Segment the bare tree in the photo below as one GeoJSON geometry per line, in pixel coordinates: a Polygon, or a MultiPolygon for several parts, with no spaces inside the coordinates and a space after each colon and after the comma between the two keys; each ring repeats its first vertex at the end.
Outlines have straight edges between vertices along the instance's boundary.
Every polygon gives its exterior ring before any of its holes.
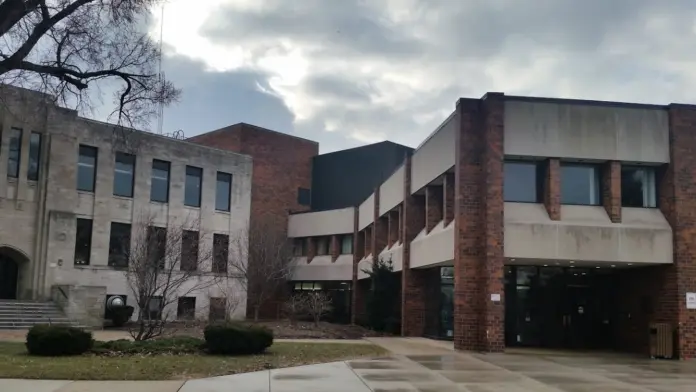
{"type": "Polygon", "coordinates": [[[283,309],[285,314],[288,318],[291,324],[294,325],[299,317],[307,313],[308,303],[308,297],[303,293],[298,293],[291,296],[283,305],[283,309]]]}
{"type": "Polygon", "coordinates": [[[137,221],[131,233],[130,247],[127,251],[127,266],[123,266],[127,283],[134,296],[138,309],[136,326],[129,331],[134,340],[145,340],[162,335],[166,327],[176,316],[176,306],[178,299],[204,290],[216,284],[223,276],[206,272],[209,268],[214,254],[210,247],[201,247],[200,244],[206,244],[205,234],[200,232],[198,222],[190,223],[182,222],[175,225],[170,224],[166,227],[156,227],[151,217],[137,221]]]}
{"type": "Polygon", "coordinates": [[[209,300],[209,304],[207,309],[209,322],[218,321],[230,321],[233,317],[242,302],[239,293],[239,289],[234,283],[235,278],[220,279],[214,286],[210,287],[208,296],[209,300]]]}
{"type": "Polygon", "coordinates": [[[332,305],[332,301],[327,292],[316,291],[305,294],[307,298],[306,302],[307,310],[314,322],[315,326],[318,326],[319,322],[323,316],[329,313],[333,309],[332,305]]]}
{"type": "Polygon", "coordinates": [[[233,239],[233,253],[230,258],[230,267],[228,271],[232,274],[240,277],[248,296],[248,304],[253,310],[254,321],[258,321],[261,307],[269,301],[283,289],[293,272],[293,248],[284,231],[271,220],[259,219],[239,232],[233,239]]]}
{"type": "Polygon", "coordinates": [[[146,30],[151,8],[162,0],[2,0],[0,6],[0,82],[40,91],[55,97],[57,103],[80,110],[93,109],[95,101],[104,99],[102,89],[112,92],[114,108],[107,120],[129,127],[146,126],[152,117],[158,114],[160,104],[168,105],[179,98],[180,91],[164,78],[158,69],[161,52],[146,30]]]}

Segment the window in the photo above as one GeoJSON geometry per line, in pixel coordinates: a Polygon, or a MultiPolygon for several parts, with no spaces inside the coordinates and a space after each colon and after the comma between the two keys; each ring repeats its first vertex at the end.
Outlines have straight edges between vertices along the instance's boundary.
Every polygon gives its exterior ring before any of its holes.
{"type": "Polygon", "coordinates": [[[213,256],[213,265],[212,272],[219,273],[226,273],[227,271],[228,258],[229,248],[229,238],[227,235],[219,234],[214,234],[213,243],[214,241],[213,256]]]}
{"type": "Polygon", "coordinates": [[[196,271],[198,263],[199,241],[199,233],[195,231],[184,230],[182,238],[182,253],[181,257],[180,270],[185,271],[196,271]]]}
{"type": "Polygon", "coordinates": [[[90,192],[94,192],[95,188],[95,179],[97,164],[97,148],[80,144],[79,149],[78,167],[77,176],[77,189],[83,191],[90,192]]]}
{"type": "Polygon", "coordinates": [[[294,286],[294,290],[297,291],[315,291],[322,290],[322,283],[320,282],[297,282],[294,286]]]}
{"type": "Polygon", "coordinates": [[[232,175],[227,173],[217,172],[216,197],[216,210],[221,211],[230,211],[231,186],[232,180],[232,175]]]}
{"type": "Polygon", "coordinates": [[[148,227],[147,240],[148,252],[151,264],[161,269],[165,269],[166,259],[166,250],[167,232],[166,228],[150,226],[148,227]]]}
{"type": "Polygon", "coordinates": [[[12,128],[10,132],[9,141],[9,151],[7,173],[8,177],[18,178],[19,174],[19,170],[21,157],[21,148],[22,130],[17,128],[12,128]]]}
{"type": "Polygon", "coordinates": [[[341,238],[341,254],[352,254],[353,252],[353,236],[351,235],[343,235],[341,238]]]}
{"type": "Polygon", "coordinates": [[[655,168],[651,167],[640,167],[622,166],[621,171],[621,188],[622,206],[631,207],[657,207],[656,188],[656,177],[655,168]]]}
{"type": "Polygon", "coordinates": [[[200,168],[190,166],[186,166],[185,193],[184,205],[194,207],[200,207],[201,201],[201,193],[202,173],[202,169],[200,168]]]}
{"type": "Polygon", "coordinates": [[[29,155],[29,165],[27,175],[27,179],[33,181],[37,181],[39,176],[40,159],[41,147],[41,139],[42,137],[40,133],[32,132],[30,136],[29,155]]]}
{"type": "Polygon", "coordinates": [[[134,178],[135,160],[135,155],[117,152],[115,158],[113,194],[117,196],[129,197],[133,197],[134,178]]]}
{"type": "Polygon", "coordinates": [[[305,243],[306,243],[306,239],[304,238],[296,238],[294,241],[294,255],[297,256],[305,256],[307,255],[305,243]]]}
{"type": "Polygon", "coordinates": [[[193,320],[195,317],[195,311],[196,297],[178,297],[177,316],[177,320],[193,320]]]}
{"type": "Polygon", "coordinates": [[[316,237],[315,239],[314,237],[316,255],[318,256],[327,255],[328,253],[328,238],[326,237],[316,237]]]}
{"type": "Polygon", "coordinates": [[[596,205],[600,204],[600,177],[598,167],[590,165],[562,164],[561,169],[561,204],[567,204],[590,205],[596,205]]]}
{"type": "Polygon", "coordinates": [[[209,316],[209,321],[213,322],[218,321],[223,321],[227,319],[226,302],[226,298],[222,297],[210,297],[209,316]]]}
{"type": "Polygon", "coordinates": [[[164,305],[162,299],[162,297],[158,296],[153,296],[148,300],[147,307],[147,312],[146,317],[150,320],[160,320],[162,316],[162,312],[164,305]]]}
{"type": "Polygon", "coordinates": [[[128,264],[128,260],[130,251],[131,229],[131,224],[112,222],[111,224],[109,248],[108,265],[115,267],[126,267],[128,264]]]}
{"type": "Polygon", "coordinates": [[[169,183],[170,163],[165,161],[157,160],[153,160],[151,176],[151,201],[166,203],[168,203],[169,189],[169,183]]]}
{"type": "Polygon", "coordinates": [[[508,161],[504,163],[504,201],[509,202],[526,202],[537,203],[542,201],[543,189],[543,180],[544,176],[540,172],[543,165],[536,162],[512,161],[508,161]]]}
{"type": "Polygon", "coordinates": [[[311,202],[311,190],[306,188],[298,188],[298,204],[305,206],[310,206],[311,202]]]}
{"type": "Polygon", "coordinates": [[[91,244],[92,234],[92,220],[78,218],[76,224],[75,258],[74,264],[79,265],[89,265],[90,263],[91,244]]]}

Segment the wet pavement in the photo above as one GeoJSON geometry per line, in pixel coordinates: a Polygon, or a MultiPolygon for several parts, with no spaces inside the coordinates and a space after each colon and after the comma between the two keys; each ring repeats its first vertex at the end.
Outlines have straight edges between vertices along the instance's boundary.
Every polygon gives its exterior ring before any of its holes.
{"type": "Polygon", "coordinates": [[[317,392],[321,391],[346,392],[576,392],[692,392],[696,391],[696,361],[660,361],[615,354],[587,354],[512,350],[504,354],[457,353],[452,350],[451,343],[423,339],[393,338],[372,338],[371,342],[389,349],[393,356],[305,366],[186,381],[140,382],[87,382],[15,380],[0,380],[0,392],[23,391],[62,392],[96,391],[205,392],[221,391],[250,392],[317,392]]]}

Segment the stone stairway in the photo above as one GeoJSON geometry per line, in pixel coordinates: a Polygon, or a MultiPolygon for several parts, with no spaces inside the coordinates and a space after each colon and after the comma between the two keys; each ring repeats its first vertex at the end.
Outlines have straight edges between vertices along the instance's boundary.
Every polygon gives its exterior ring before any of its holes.
{"type": "Polygon", "coordinates": [[[67,325],[72,326],[80,326],[76,323],[67,318],[60,308],[54,302],[48,302],[25,300],[0,300],[0,329],[27,329],[37,324],[67,325]]]}

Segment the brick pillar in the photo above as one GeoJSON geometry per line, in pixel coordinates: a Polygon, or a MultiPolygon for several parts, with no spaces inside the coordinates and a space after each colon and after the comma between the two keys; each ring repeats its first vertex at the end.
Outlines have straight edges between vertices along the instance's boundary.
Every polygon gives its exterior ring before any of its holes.
{"type": "Polygon", "coordinates": [[[498,93],[490,93],[480,100],[460,99],[457,105],[460,124],[456,137],[455,184],[455,258],[454,262],[455,288],[454,344],[456,349],[487,351],[504,351],[504,308],[503,201],[503,137],[504,97],[498,93]],[[500,302],[491,301],[493,294],[500,297],[500,302]]]}
{"type": "Polygon", "coordinates": [[[426,221],[425,225],[427,234],[443,219],[443,192],[441,186],[426,186],[426,190],[425,203],[426,207],[425,217],[426,221]]]}
{"type": "Polygon", "coordinates": [[[602,202],[607,213],[613,223],[621,223],[621,164],[617,161],[608,161],[605,165],[602,171],[602,202]]]}
{"type": "Polygon", "coordinates": [[[696,182],[693,175],[696,170],[696,156],[693,152],[696,148],[696,106],[671,104],[669,108],[669,122],[670,162],[662,174],[659,191],[659,207],[672,227],[673,235],[673,264],[664,267],[664,273],[658,281],[660,289],[655,292],[656,301],[654,321],[668,322],[673,324],[677,331],[677,352],[680,358],[687,359],[696,357],[696,310],[686,310],[686,292],[696,292],[696,214],[696,182]]]}
{"type": "Polygon", "coordinates": [[[358,267],[359,262],[364,256],[364,239],[358,228],[358,207],[354,208],[353,241],[353,260],[351,294],[351,324],[355,324],[357,315],[360,311],[364,302],[364,294],[359,290],[358,279],[358,267]]]}
{"type": "Polygon", "coordinates": [[[404,201],[402,205],[402,214],[401,221],[402,235],[401,240],[403,245],[402,250],[402,259],[403,263],[402,274],[402,304],[402,336],[422,336],[425,331],[425,325],[427,298],[427,280],[422,278],[418,271],[410,269],[410,250],[411,242],[415,237],[425,226],[425,197],[411,194],[411,158],[407,157],[405,162],[404,201]]]}
{"type": "Polygon", "coordinates": [[[561,194],[560,183],[560,162],[558,158],[550,158],[546,160],[544,184],[543,188],[544,194],[543,201],[550,219],[553,220],[561,220],[560,207],[561,194]]]}
{"type": "Polygon", "coordinates": [[[308,237],[307,240],[307,263],[310,263],[315,256],[316,254],[316,242],[314,238],[312,237],[308,237]]]}
{"type": "Polygon", "coordinates": [[[399,241],[400,237],[400,232],[399,228],[400,224],[399,216],[400,206],[395,209],[387,213],[388,221],[388,246],[391,248],[395,243],[399,241]]]}
{"type": "Polygon", "coordinates": [[[332,258],[332,262],[336,261],[340,254],[340,245],[339,236],[337,235],[332,235],[330,238],[330,247],[329,252],[332,258]]]}
{"type": "Polygon", "coordinates": [[[452,221],[454,217],[455,183],[455,178],[454,173],[447,173],[444,175],[443,192],[443,211],[444,225],[447,226],[452,221]]]}

